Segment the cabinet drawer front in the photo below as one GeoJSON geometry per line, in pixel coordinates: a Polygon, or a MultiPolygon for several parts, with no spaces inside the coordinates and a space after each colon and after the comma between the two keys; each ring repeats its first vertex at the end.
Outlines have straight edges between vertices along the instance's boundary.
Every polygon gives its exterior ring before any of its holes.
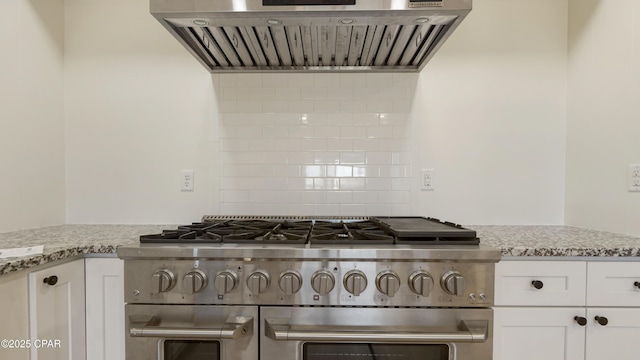
{"type": "Polygon", "coordinates": [[[588,262],[588,281],[587,306],[631,306],[636,307],[640,306],[640,262],[588,262]]]}
{"type": "Polygon", "coordinates": [[[527,305],[544,306],[581,306],[585,305],[586,287],[586,262],[570,261],[502,261],[496,265],[496,278],[495,285],[496,297],[495,304],[507,306],[527,305]]]}

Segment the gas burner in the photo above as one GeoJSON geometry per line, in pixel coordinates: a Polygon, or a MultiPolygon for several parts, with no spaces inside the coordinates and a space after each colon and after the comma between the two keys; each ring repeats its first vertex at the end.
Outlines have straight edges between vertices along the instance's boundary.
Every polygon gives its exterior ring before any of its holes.
{"type": "Polygon", "coordinates": [[[394,243],[394,237],[388,234],[373,223],[369,221],[353,222],[336,222],[316,221],[309,237],[311,245],[317,244],[346,245],[382,245],[394,243]]]}
{"type": "Polygon", "coordinates": [[[221,223],[214,228],[210,229],[210,232],[221,237],[223,243],[263,244],[306,244],[311,225],[311,222],[270,221],[260,220],[241,221],[229,220],[221,223]]]}
{"type": "Polygon", "coordinates": [[[190,225],[184,225],[180,226],[175,230],[165,230],[160,234],[143,235],[139,237],[141,243],[212,243],[220,243],[223,239],[217,234],[213,230],[222,225],[222,222],[213,222],[211,223],[193,223],[190,225]]]}

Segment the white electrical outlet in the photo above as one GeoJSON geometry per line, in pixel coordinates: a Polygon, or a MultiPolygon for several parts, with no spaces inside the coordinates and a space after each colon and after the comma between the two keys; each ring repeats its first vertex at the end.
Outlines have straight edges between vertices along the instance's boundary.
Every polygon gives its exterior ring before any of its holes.
{"type": "Polygon", "coordinates": [[[181,172],[180,183],[180,190],[183,191],[194,191],[194,171],[192,170],[182,170],[181,172]]]}
{"type": "Polygon", "coordinates": [[[421,174],[421,189],[424,190],[435,190],[434,183],[434,169],[422,169],[421,174]]]}
{"type": "Polygon", "coordinates": [[[631,164],[628,168],[628,190],[631,192],[640,192],[640,164],[631,164]]]}

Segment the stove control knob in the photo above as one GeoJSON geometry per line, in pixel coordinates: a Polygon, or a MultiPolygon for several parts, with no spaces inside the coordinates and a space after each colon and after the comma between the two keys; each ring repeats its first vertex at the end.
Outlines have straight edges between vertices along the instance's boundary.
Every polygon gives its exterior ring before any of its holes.
{"type": "Polygon", "coordinates": [[[382,293],[390,297],[393,297],[400,287],[400,278],[395,272],[388,270],[380,272],[377,276],[376,283],[377,289],[382,293]]]}
{"type": "Polygon", "coordinates": [[[367,287],[367,279],[365,275],[362,271],[356,270],[351,270],[345,274],[343,282],[344,286],[347,291],[355,296],[359,296],[367,287]]]}
{"type": "Polygon", "coordinates": [[[207,286],[208,280],[206,273],[201,270],[192,270],[186,273],[183,279],[183,287],[186,293],[190,295],[197,293],[203,290],[207,286]]]}
{"type": "Polygon", "coordinates": [[[409,286],[412,292],[418,295],[425,297],[429,296],[433,287],[434,283],[433,279],[428,272],[422,270],[418,270],[409,275],[409,286]]]}
{"type": "Polygon", "coordinates": [[[266,271],[262,270],[256,270],[250,274],[247,278],[246,283],[248,288],[254,295],[258,295],[266,290],[270,284],[270,275],[266,271]]]}
{"type": "Polygon", "coordinates": [[[151,280],[151,286],[152,292],[159,293],[167,292],[173,288],[175,284],[175,275],[169,270],[165,269],[163,270],[159,270],[153,273],[151,280]]]}
{"type": "Polygon", "coordinates": [[[328,294],[328,293],[332,291],[335,285],[335,279],[332,273],[328,271],[324,270],[320,270],[315,272],[312,276],[311,281],[311,286],[319,295],[324,296],[328,294]]]}
{"type": "Polygon", "coordinates": [[[233,271],[229,270],[224,270],[217,273],[214,282],[215,287],[217,290],[218,294],[225,294],[230,292],[235,289],[238,283],[238,278],[237,274],[233,271]]]}
{"type": "Polygon", "coordinates": [[[441,279],[441,285],[444,291],[451,295],[463,296],[466,290],[467,283],[465,278],[457,271],[449,271],[444,274],[441,279]]]}
{"type": "Polygon", "coordinates": [[[279,281],[279,286],[282,291],[287,295],[292,295],[300,290],[302,285],[302,277],[298,271],[292,270],[287,270],[280,274],[279,281]]]}

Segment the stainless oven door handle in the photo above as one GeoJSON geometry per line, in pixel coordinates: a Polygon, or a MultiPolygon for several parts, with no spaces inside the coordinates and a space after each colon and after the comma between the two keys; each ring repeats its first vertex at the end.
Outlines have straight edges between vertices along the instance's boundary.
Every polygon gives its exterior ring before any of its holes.
{"type": "Polygon", "coordinates": [[[253,335],[253,317],[229,317],[225,323],[218,327],[211,327],[203,328],[196,325],[190,326],[158,326],[161,322],[159,318],[155,317],[151,317],[147,322],[137,322],[131,321],[129,332],[132,337],[156,337],[186,339],[235,339],[253,335]]]}
{"type": "Polygon", "coordinates": [[[397,342],[485,342],[488,337],[489,322],[484,320],[462,321],[457,331],[433,331],[433,328],[425,327],[411,327],[403,331],[367,330],[360,327],[330,326],[323,325],[310,327],[299,327],[285,323],[273,323],[265,319],[265,332],[268,337],[274,340],[323,341],[397,342]]]}

